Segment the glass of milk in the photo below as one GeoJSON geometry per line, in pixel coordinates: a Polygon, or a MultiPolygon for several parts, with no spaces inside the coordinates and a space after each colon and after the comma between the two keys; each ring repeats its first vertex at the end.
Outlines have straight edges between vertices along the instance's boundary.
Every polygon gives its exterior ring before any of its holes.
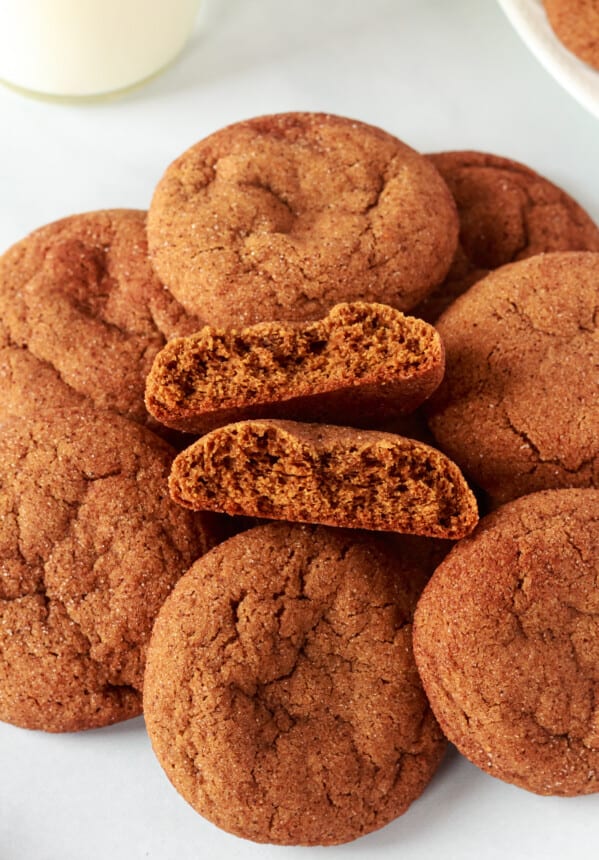
{"type": "Polygon", "coordinates": [[[200,0],[0,0],[0,80],[39,94],[63,97],[89,97],[125,89],[153,75],[167,65],[182,49],[192,30],[200,0]]]}

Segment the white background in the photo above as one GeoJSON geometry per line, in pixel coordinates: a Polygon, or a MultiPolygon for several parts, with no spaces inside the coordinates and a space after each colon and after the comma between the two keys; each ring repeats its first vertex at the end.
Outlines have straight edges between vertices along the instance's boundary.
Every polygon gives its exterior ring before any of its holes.
{"type": "MultiPolygon", "coordinates": [[[[192,143],[226,123],[261,113],[299,109],[331,111],[380,125],[424,152],[461,148],[481,149],[522,160],[567,189],[599,221],[599,123],[563,91],[529,53],[492,0],[207,0],[197,32],[178,62],[146,87],[119,99],[75,106],[32,100],[0,87],[0,249],[4,249],[36,226],[68,214],[106,207],[147,207],[155,184],[170,161],[192,143]]],[[[0,725],[0,860],[190,860],[194,858],[259,858],[326,857],[468,860],[472,858],[597,858],[599,849],[599,796],[574,799],[542,798],[497,782],[452,752],[423,796],[403,817],[377,833],[345,846],[323,850],[258,846],[228,836],[202,820],[179,798],[154,760],[141,718],[116,727],[68,736],[51,736],[0,725]]]]}

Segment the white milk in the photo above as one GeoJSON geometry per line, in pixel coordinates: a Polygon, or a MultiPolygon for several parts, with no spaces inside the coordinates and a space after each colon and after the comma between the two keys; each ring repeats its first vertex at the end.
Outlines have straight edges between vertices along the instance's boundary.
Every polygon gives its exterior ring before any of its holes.
{"type": "Polygon", "coordinates": [[[0,0],[0,79],[38,93],[61,96],[88,96],[123,89],[148,77],[169,63],[182,48],[191,31],[200,0],[0,0]]]}

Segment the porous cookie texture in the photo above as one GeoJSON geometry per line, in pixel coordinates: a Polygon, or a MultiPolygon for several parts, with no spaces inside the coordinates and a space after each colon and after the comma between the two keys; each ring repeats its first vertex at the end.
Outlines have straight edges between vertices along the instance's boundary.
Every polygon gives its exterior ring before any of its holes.
{"type": "Polygon", "coordinates": [[[459,539],[472,530],[478,519],[476,501],[457,466],[440,452],[423,443],[388,433],[324,425],[272,420],[248,420],[217,429],[198,440],[175,459],[169,480],[171,495],[177,502],[193,509],[355,528],[390,531],[441,538],[459,539]]]}
{"type": "Polygon", "coordinates": [[[250,840],[283,844],[326,845],[349,841],[380,827],[403,813],[429,782],[444,752],[444,741],[421,688],[412,653],[411,620],[416,598],[411,566],[380,537],[325,528],[277,523],[256,528],[224,543],[202,558],[180,581],[158,616],[150,644],[144,692],[144,712],[154,751],[176,789],[200,813],[225,830],[250,840]]]}
{"type": "Polygon", "coordinates": [[[373,427],[417,408],[441,382],[444,368],[444,354],[440,337],[433,327],[384,305],[359,302],[336,305],[323,320],[309,323],[264,322],[247,328],[226,330],[206,327],[196,334],[170,341],[156,357],[146,385],[146,405],[151,414],[169,427],[201,434],[232,421],[257,417],[286,418],[373,427]]]}
{"type": "Polygon", "coordinates": [[[561,189],[523,164],[491,154],[471,151],[449,151],[428,156],[449,186],[456,203],[461,224],[458,247],[447,278],[414,311],[415,315],[434,322],[455,299],[489,272],[505,264],[546,252],[576,250],[599,251],[599,229],[578,203],[561,189]]]}
{"type": "Polygon", "coordinates": [[[149,247],[156,271],[187,310],[215,326],[227,327],[281,319],[297,321],[317,319],[338,302],[357,300],[385,303],[407,311],[445,277],[457,243],[457,216],[451,195],[432,163],[386,132],[355,120],[319,113],[288,113],[250,119],[219,131],[191,147],[169,167],[155,190],[148,218],[149,247]]]}
{"type": "Polygon", "coordinates": [[[154,357],[169,337],[197,330],[201,322],[190,317],[158,281],[148,261],[144,211],[131,210],[109,210],[72,216],[40,228],[8,250],[0,259],[0,417],[35,415],[40,407],[72,407],[88,401],[102,409],[112,410],[140,423],[152,422],[144,406],[145,379],[154,357]]]}
{"type": "Polygon", "coordinates": [[[566,796],[599,792],[599,589],[597,583],[597,562],[599,558],[599,490],[575,489],[539,492],[511,502],[485,518],[471,536],[458,544],[435,571],[419,602],[414,621],[414,650],[420,674],[434,711],[447,737],[471,760],[488,773],[536,793],[566,796]]]}
{"type": "Polygon", "coordinates": [[[558,38],[570,51],[594,68],[599,70],[599,2],[595,0],[542,0],[550,25],[558,38]]]}
{"type": "Polygon", "coordinates": [[[174,452],[154,434],[117,416],[82,410],[53,410],[32,421],[14,420],[1,425],[0,471],[0,719],[27,728],[59,732],[102,726],[139,714],[146,648],[155,615],[181,574],[212,544],[202,516],[193,516],[170,501],[165,483],[174,452]]]}
{"type": "Polygon", "coordinates": [[[597,323],[597,308],[599,297],[599,254],[574,252],[542,255],[501,268],[480,281],[450,307],[437,323],[446,351],[446,372],[443,382],[427,404],[430,428],[438,444],[497,504],[537,490],[573,486],[597,486],[599,481],[599,350],[597,323]]]}

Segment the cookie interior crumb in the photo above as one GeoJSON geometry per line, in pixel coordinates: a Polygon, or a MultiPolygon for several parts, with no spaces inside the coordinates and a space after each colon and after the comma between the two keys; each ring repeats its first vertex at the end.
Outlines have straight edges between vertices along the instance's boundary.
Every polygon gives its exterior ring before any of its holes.
{"type": "Polygon", "coordinates": [[[170,477],[171,494],[175,500],[190,508],[386,531],[394,531],[438,537],[460,538],[472,530],[477,520],[476,503],[458,468],[439,451],[416,441],[386,433],[356,431],[346,428],[278,421],[247,421],[221,428],[200,439],[176,458],[170,477]]]}
{"type": "MultiPolygon", "coordinates": [[[[219,412],[229,407],[258,405],[272,401],[271,410],[284,409],[293,397],[309,398],[341,388],[352,388],[351,411],[356,412],[356,397],[371,397],[371,392],[361,391],[365,386],[403,384],[393,395],[395,414],[412,410],[431,394],[440,381],[443,370],[443,350],[439,336],[433,327],[385,305],[356,302],[337,305],[324,319],[309,323],[263,323],[240,330],[205,327],[199,333],[171,341],[156,358],[147,383],[146,402],[151,413],[166,424],[182,429],[204,431],[218,425],[218,419],[204,414],[219,412]]],[[[304,421],[312,417],[310,404],[303,401],[298,407],[304,421]]],[[[379,390],[374,397],[381,399],[384,393],[379,390]]],[[[314,406],[322,412],[322,403],[314,406]]]]}

